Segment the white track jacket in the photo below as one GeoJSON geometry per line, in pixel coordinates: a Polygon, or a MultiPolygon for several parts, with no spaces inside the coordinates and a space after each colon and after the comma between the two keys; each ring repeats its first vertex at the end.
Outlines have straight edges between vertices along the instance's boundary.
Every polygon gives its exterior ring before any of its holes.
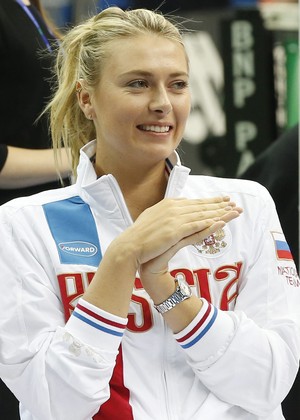
{"type": "Polygon", "coordinates": [[[244,213],[201,243],[183,248],[169,263],[172,276],[184,278],[195,294],[203,299],[203,307],[191,324],[178,334],[173,334],[166,325],[137,277],[127,319],[121,318],[88,304],[81,297],[91,280],[110,242],[133,222],[119,187],[112,174],[97,179],[91,160],[95,152],[95,141],[82,148],[76,185],[10,201],[0,208],[0,285],[0,375],[21,402],[22,420],[86,420],[92,418],[106,420],[282,420],[281,403],[292,385],[298,368],[300,349],[300,283],[290,251],[283,234],[272,199],[265,188],[251,181],[189,175],[189,169],[181,165],[176,153],[165,162],[169,176],[166,197],[200,198],[227,195],[244,209],[244,213]]]}

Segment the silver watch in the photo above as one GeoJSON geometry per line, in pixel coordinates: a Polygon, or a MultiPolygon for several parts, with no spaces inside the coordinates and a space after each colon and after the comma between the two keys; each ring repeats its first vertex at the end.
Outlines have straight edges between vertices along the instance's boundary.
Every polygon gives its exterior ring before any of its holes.
{"type": "Polygon", "coordinates": [[[154,305],[155,309],[160,313],[163,314],[175,307],[176,305],[189,298],[192,296],[192,292],[190,287],[185,281],[176,279],[175,282],[177,286],[175,291],[171,296],[161,303],[157,305],[154,305]]]}

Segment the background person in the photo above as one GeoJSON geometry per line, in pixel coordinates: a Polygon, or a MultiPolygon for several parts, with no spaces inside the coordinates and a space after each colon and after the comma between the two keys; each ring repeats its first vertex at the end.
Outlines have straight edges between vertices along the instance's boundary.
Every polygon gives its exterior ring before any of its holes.
{"type": "Polygon", "coordinates": [[[267,188],[275,202],[277,210],[286,238],[291,250],[298,270],[299,270],[299,126],[298,124],[293,127],[288,129],[263,152],[262,152],[240,177],[242,178],[256,181],[263,185],[267,188]]]}
{"type": "MultiPolygon", "coordinates": [[[[0,204],[16,197],[32,194],[47,189],[61,186],[57,169],[66,182],[70,171],[70,165],[65,150],[58,158],[58,168],[56,165],[50,139],[47,117],[37,119],[50,97],[51,87],[52,69],[55,55],[54,50],[57,46],[57,38],[59,33],[48,19],[39,0],[1,0],[0,5],[0,95],[1,99],[0,108],[0,204]]],[[[18,402],[0,379],[0,413],[3,418],[11,420],[19,418],[18,402]]]]}
{"type": "Polygon", "coordinates": [[[6,190],[12,190],[7,192],[10,196],[14,190],[16,196],[21,195],[24,188],[29,195],[31,189],[27,187],[34,187],[34,190],[39,190],[46,183],[55,182],[54,186],[59,186],[58,180],[61,176],[65,179],[70,173],[70,160],[65,150],[62,150],[57,162],[52,149],[29,149],[4,145],[0,144],[0,176],[0,184],[2,200],[7,200],[6,194],[6,190]]]}
{"type": "MultiPolygon", "coordinates": [[[[61,186],[55,163],[51,147],[47,117],[38,118],[51,96],[51,80],[53,76],[52,71],[57,43],[58,32],[47,18],[44,10],[39,0],[1,0],[0,7],[0,55],[1,59],[0,74],[0,96],[2,100],[0,106],[0,204],[16,197],[29,195],[43,190],[61,186]]],[[[67,155],[63,152],[58,162],[62,177],[67,177],[70,171],[67,155]]]]}

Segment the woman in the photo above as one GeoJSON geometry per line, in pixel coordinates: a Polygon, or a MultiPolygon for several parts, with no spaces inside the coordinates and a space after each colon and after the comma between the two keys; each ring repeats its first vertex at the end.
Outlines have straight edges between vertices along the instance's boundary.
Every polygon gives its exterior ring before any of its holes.
{"type": "MultiPolygon", "coordinates": [[[[37,119],[50,98],[52,70],[55,56],[54,50],[57,46],[58,32],[47,18],[39,0],[2,0],[0,6],[0,52],[1,58],[0,77],[2,81],[0,88],[0,95],[2,99],[0,107],[0,204],[18,196],[29,195],[43,190],[60,186],[59,178],[51,146],[47,118],[37,119]]],[[[62,178],[67,178],[70,171],[70,165],[66,154],[63,150],[59,160],[59,166],[62,178]]]]}
{"type": "Polygon", "coordinates": [[[290,388],[296,373],[299,356],[299,289],[292,286],[299,280],[288,249],[282,249],[284,239],[272,199],[264,188],[252,182],[189,175],[189,170],[181,164],[175,150],[179,145],[190,109],[190,95],[188,85],[188,61],[179,30],[161,15],[147,10],[123,11],[117,8],[109,8],[70,31],[63,40],[57,62],[58,88],[50,104],[52,133],[55,144],[72,148],[74,167],[81,147],[76,183],[71,186],[11,202],[1,207],[0,234],[2,239],[1,258],[0,374],[21,402],[22,419],[136,419],[189,419],[283,419],[280,404],[290,388]],[[10,265],[7,255],[15,262],[10,265]]]}

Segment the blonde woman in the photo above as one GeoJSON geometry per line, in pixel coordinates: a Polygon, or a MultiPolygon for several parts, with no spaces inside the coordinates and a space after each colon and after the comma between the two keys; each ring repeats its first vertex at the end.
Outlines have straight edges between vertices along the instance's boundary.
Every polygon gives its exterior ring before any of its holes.
{"type": "Polygon", "coordinates": [[[291,386],[297,371],[300,347],[299,333],[300,289],[294,286],[299,282],[292,258],[284,239],[272,199],[264,188],[253,182],[189,175],[189,169],[182,165],[176,150],[181,140],[190,109],[189,70],[188,60],[178,28],[159,13],[141,9],[129,11],[109,8],[69,31],[63,40],[57,62],[58,86],[50,105],[53,140],[57,147],[63,145],[72,149],[73,165],[77,178],[75,185],[7,203],[0,210],[1,263],[0,374],[21,402],[21,417],[25,419],[60,420],[112,419],[117,420],[218,420],[283,419],[280,405],[291,386]]]}

